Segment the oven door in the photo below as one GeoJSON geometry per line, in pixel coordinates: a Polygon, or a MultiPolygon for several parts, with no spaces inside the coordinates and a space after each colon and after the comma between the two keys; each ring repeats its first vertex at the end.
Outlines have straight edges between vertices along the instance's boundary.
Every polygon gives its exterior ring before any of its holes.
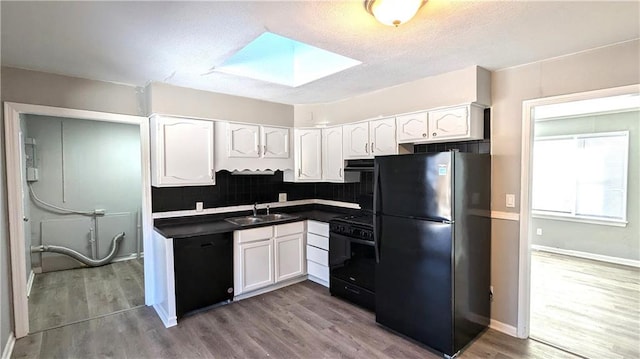
{"type": "Polygon", "coordinates": [[[367,290],[375,293],[375,246],[373,241],[369,241],[357,239],[331,232],[329,239],[329,253],[330,275],[331,277],[367,290]]]}

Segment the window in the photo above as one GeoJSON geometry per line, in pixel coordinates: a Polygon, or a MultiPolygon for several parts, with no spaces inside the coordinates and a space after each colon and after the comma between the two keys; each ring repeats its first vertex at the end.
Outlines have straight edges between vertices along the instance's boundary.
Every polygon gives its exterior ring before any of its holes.
{"type": "Polygon", "coordinates": [[[539,137],[535,139],[533,153],[533,172],[532,207],[534,215],[546,215],[580,219],[613,222],[626,222],[626,216],[628,141],[628,132],[609,132],[549,137],[539,137]]]}

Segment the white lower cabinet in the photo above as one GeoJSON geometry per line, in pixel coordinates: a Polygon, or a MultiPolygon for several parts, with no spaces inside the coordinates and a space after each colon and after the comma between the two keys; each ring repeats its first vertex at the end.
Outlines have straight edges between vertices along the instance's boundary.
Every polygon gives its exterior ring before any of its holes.
{"type": "Polygon", "coordinates": [[[287,224],[277,225],[237,231],[234,232],[234,287],[236,296],[271,286],[280,282],[302,276],[306,274],[305,257],[305,249],[304,222],[296,222],[287,224]]]}
{"type": "Polygon", "coordinates": [[[330,224],[311,220],[307,220],[307,267],[308,279],[312,281],[328,287],[329,285],[329,227],[330,224]]]}
{"type": "Polygon", "coordinates": [[[274,239],[275,247],[275,281],[278,282],[293,278],[305,274],[304,251],[304,233],[299,233],[282,237],[277,237],[274,239]]]}

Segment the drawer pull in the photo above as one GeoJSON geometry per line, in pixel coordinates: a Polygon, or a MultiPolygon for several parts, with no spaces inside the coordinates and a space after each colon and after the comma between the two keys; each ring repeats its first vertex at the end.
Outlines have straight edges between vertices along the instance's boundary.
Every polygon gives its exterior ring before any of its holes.
{"type": "Polygon", "coordinates": [[[345,286],[344,289],[355,294],[359,295],[360,293],[360,291],[350,288],[347,286],[345,286]]]}

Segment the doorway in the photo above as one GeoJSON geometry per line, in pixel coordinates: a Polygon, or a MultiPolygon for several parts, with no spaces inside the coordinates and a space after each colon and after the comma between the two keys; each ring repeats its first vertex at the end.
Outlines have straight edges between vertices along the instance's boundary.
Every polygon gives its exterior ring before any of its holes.
{"type": "Polygon", "coordinates": [[[640,212],[639,208],[640,140],[640,99],[637,86],[525,102],[523,141],[523,199],[521,211],[521,282],[518,335],[531,338],[587,358],[611,357],[634,358],[639,356],[640,328],[637,319],[640,315],[640,212]]]}
{"type": "Polygon", "coordinates": [[[53,328],[144,305],[144,289],[140,209],[142,199],[139,125],[23,114],[21,118],[20,137],[23,144],[23,201],[25,213],[25,239],[30,333],[53,328]],[[53,250],[72,250],[81,255],[77,258],[53,250]]]}
{"type": "MultiPolygon", "coordinates": [[[[74,287],[68,288],[60,284],[65,276],[78,286],[82,276],[82,283],[92,285],[110,283],[105,279],[118,276],[112,267],[126,265],[131,268],[119,272],[125,277],[124,282],[130,284],[135,281],[135,273],[151,273],[152,264],[150,255],[143,263],[139,258],[146,252],[151,254],[151,221],[148,118],[142,117],[5,102],[5,136],[7,155],[7,188],[9,207],[9,221],[15,330],[16,338],[25,336],[30,332],[89,318],[74,317],[58,323],[47,321],[42,328],[30,328],[30,319],[28,294],[30,285],[33,298],[35,285],[46,286],[47,281],[73,316],[82,311],[81,289],[74,287]],[[92,162],[100,152],[116,153],[124,148],[129,148],[131,162],[138,168],[136,178],[119,178],[120,184],[131,182],[128,191],[91,202],[85,192],[110,192],[114,187],[101,182],[104,174],[95,175],[105,159],[92,162]],[[81,262],[108,259],[110,264],[94,268],[85,266],[80,269],[69,269],[78,266],[78,262],[47,251],[31,251],[42,246],[70,248],[79,253],[81,262]],[[111,131],[116,128],[125,130],[136,142],[116,149],[108,145],[114,136],[103,136],[102,140],[89,140],[85,134],[111,131]],[[122,196],[136,198],[135,210],[127,210],[118,207],[125,201],[122,196]],[[53,278],[38,282],[36,276],[30,276],[32,270],[51,273],[53,278]],[[70,146],[65,150],[54,151],[45,148],[46,141],[55,146],[70,146]],[[46,162],[38,161],[38,148],[46,151],[46,162]],[[56,136],[46,137],[46,132],[55,132],[60,136],[54,141],[56,136]],[[137,270],[131,266],[134,260],[140,261],[137,270]],[[55,125],[57,132],[45,127],[55,125]],[[76,299],[81,304],[69,305],[76,299]],[[89,189],[98,183],[98,189],[89,189]],[[29,126],[30,121],[39,125],[29,126]],[[39,223],[25,224],[32,220],[39,223]],[[81,239],[80,245],[73,239],[81,239]],[[112,233],[126,233],[117,236],[112,233]]],[[[151,275],[145,275],[136,286],[143,288],[142,295],[131,302],[135,305],[153,304],[151,275]]],[[[123,310],[112,304],[123,301],[103,294],[104,302],[94,301],[93,307],[102,309],[84,311],[99,316],[106,314],[105,310],[123,310]]],[[[128,290],[108,288],[111,284],[99,286],[104,293],[123,292],[128,290]]],[[[41,308],[56,308],[56,301],[51,298],[51,304],[41,308]]],[[[126,176],[126,172],[113,171],[120,176],[126,176]]],[[[42,313],[34,313],[39,318],[48,316],[42,313]]]]}

